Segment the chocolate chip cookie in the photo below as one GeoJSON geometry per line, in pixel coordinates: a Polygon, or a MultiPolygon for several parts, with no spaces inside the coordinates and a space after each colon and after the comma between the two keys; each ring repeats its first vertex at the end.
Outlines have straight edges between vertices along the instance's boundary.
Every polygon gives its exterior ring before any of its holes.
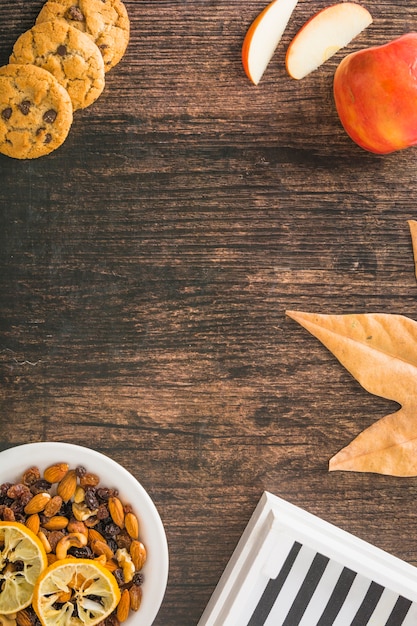
{"type": "Polygon", "coordinates": [[[49,71],[69,93],[74,111],[91,105],[101,94],[105,85],[104,62],[99,50],[93,41],[84,33],[62,20],[38,23],[20,36],[15,43],[9,63],[32,64],[49,71]]]}
{"type": "Polygon", "coordinates": [[[90,36],[102,53],[106,72],[116,65],[125,53],[129,40],[130,24],[126,8],[121,0],[48,0],[41,10],[35,23],[40,23],[57,19],[63,19],[71,25],[90,36]]]}
{"type": "Polygon", "coordinates": [[[49,72],[41,68],[34,66],[12,64],[0,67],[0,152],[8,156],[19,159],[31,159],[43,156],[58,148],[65,141],[71,126],[73,117],[71,100],[67,92],[49,72]]]}

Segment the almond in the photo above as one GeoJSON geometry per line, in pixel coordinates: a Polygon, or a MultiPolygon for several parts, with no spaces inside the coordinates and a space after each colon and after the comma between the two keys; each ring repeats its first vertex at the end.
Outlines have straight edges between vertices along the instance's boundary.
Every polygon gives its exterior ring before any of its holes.
{"type": "Polygon", "coordinates": [[[62,499],[65,502],[69,501],[73,497],[76,490],[77,484],[77,476],[75,470],[69,470],[61,480],[58,484],[57,489],[57,493],[62,499]]]}
{"type": "Polygon", "coordinates": [[[26,520],[25,524],[28,529],[32,531],[35,535],[37,535],[40,529],[40,518],[38,513],[36,513],[29,515],[29,516],[26,520]]]}
{"type": "Polygon", "coordinates": [[[88,539],[90,544],[94,541],[98,540],[103,542],[106,543],[106,541],[102,534],[100,532],[93,528],[88,528],[87,533],[88,531],[88,539]]]}
{"type": "Polygon", "coordinates": [[[62,479],[68,472],[69,466],[67,463],[57,463],[52,465],[45,469],[44,474],[44,479],[51,483],[59,483],[62,479]]]}
{"type": "Polygon", "coordinates": [[[133,540],[130,546],[130,555],[134,564],[136,571],[140,571],[143,567],[146,561],[147,556],[146,549],[143,543],[137,540],[133,540]]]}
{"type": "Polygon", "coordinates": [[[103,555],[106,557],[106,560],[110,560],[115,556],[109,545],[105,541],[97,540],[91,541],[90,546],[94,553],[94,554],[98,556],[103,555]]]}
{"type": "Polygon", "coordinates": [[[128,589],[124,589],[121,596],[119,603],[117,607],[116,615],[119,622],[124,622],[128,618],[130,609],[130,595],[128,589]]]}
{"type": "Polygon", "coordinates": [[[125,515],[125,519],[124,521],[126,530],[131,538],[134,539],[138,539],[139,533],[139,525],[137,517],[131,512],[129,512],[125,515]]]}
{"type": "Polygon", "coordinates": [[[33,622],[29,613],[27,609],[22,609],[16,613],[16,618],[15,616],[17,626],[33,626],[33,622]]]}
{"type": "Polygon", "coordinates": [[[42,512],[47,504],[51,500],[51,495],[46,492],[40,492],[32,497],[31,499],[25,507],[24,512],[28,515],[37,513],[42,512]]]}
{"type": "Polygon", "coordinates": [[[132,585],[129,590],[130,600],[130,609],[137,612],[140,607],[141,602],[142,598],[142,589],[140,586],[136,585],[132,585]]]}
{"type": "Polygon", "coordinates": [[[43,528],[50,531],[58,530],[62,530],[68,526],[68,520],[69,519],[64,516],[54,516],[49,519],[49,520],[42,524],[43,528]]]}
{"type": "Polygon", "coordinates": [[[124,528],[124,523],[125,518],[124,511],[122,503],[119,498],[115,497],[116,496],[111,496],[108,501],[108,507],[110,515],[114,523],[122,529],[124,528]]]}
{"type": "Polygon", "coordinates": [[[98,562],[104,567],[105,567],[107,562],[104,554],[96,556],[94,560],[97,562],[98,562]]]}
{"type": "Polygon", "coordinates": [[[112,559],[105,562],[104,565],[110,572],[114,572],[115,570],[119,568],[119,566],[117,562],[112,559]]]}

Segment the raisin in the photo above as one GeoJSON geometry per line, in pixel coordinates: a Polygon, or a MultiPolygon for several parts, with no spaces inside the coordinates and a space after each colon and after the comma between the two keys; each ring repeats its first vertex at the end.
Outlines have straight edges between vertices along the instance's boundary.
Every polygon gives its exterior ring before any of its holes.
{"type": "Polygon", "coordinates": [[[87,472],[86,468],[83,466],[77,466],[75,470],[77,477],[80,478],[86,474],[87,472]]]}
{"type": "Polygon", "coordinates": [[[70,547],[68,551],[68,554],[77,558],[85,558],[92,559],[94,558],[94,554],[92,550],[89,546],[79,548],[75,547],[70,547]]]}
{"type": "Polygon", "coordinates": [[[107,540],[108,547],[109,546],[113,553],[116,553],[118,546],[115,540],[110,538],[110,539],[107,540]]]}
{"type": "Polygon", "coordinates": [[[107,502],[111,495],[111,490],[108,488],[103,487],[99,487],[96,492],[99,499],[103,500],[103,501],[107,502]]]}
{"type": "Polygon", "coordinates": [[[125,583],[123,574],[123,570],[120,568],[116,568],[118,569],[114,570],[113,574],[116,579],[117,583],[118,583],[119,587],[124,585],[125,583]]]}
{"type": "Polygon", "coordinates": [[[72,517],[72,501],[70,500],[68,501],[63,503],[60,510],[58,514],[68,518],[69,519],[73,518],[72,517]]]}
{"type": "Polygon", "coordinates": [[[35,495],[39,493],[49,491],[51,488],[51,483],[43,479],[40,479],[33,483],[30,487],[30,491],[31,491],[33,495],[35,495]]]}
{"type": "Polygon", "coordinates": [[[113,523],[109,523],[104,527],[103,531],[106,538],[113,538],[120,532],[120,528],[115,524],[113,523]]]}
{"type": "Polygon", "coordinates": [[[27,494],[22,495],[19,499],[21,503],[25,506],[28,504],[31,499],[32,499],[33,496],[30,492],[27,494]]]}
{"type": "Polygon", "coordinates": [[[21,483],[17,483],[15,484],[10,486],[10,487],[7,492],[7,496],[12,499],[14,500],[22,498],[22,496],[27,496],[28,494],[31,499],[32,495],[27,485],[25,485],[21,483]]]}
{"type": "Polygon", "coordinates": [[[115,539],[119,548],[125,548],[129,550],[132,540],[128,533],[123,530],[122,532],[115,537],[115,539]]]}
{"type": "Polygon", "coordinates": [[[24,472],[22,477],[22,481],[24,484],[29,486],[41,478],[41,476],[39,468],[35,466],[29,468],[24,472]]]}
{"type": "Polygon", "coordinates": [[[48,541],[51,547],[53,553],[54,552],[55,552],[57,544],[65,535],[65,533],[61,531],[52,531],[48,533],[48,541]]]}
{"type": "Polygon", "coordinates": [[[104,504],[100,504],[97,510],[97,518],[100,520],[106,519],[109,517],[109,513],[106,505],[104,504]]]}
{"type": "Polygon", "coordinates": [[[132,581],[133,585],[137,586],[141,586],[143,584],[144,580],[144,576],[142,572],[136,572],[133,577],[132,581]]]}
{"type": "Polygon", "coordinates": [[[15,515],[12,509],[11,508],[6,506],[3,510],[3,520],[6,521],[15,521],[15,515]]]}
{"type": "Polygon", "coordinates": [[[102,500],[107,502],[108,501],[110,497],[116,497],[120,494],[119,493],[117,489],[104,487],[101,487],[97,488],[97,496],[102,500]]]}
{"type": "Polygon", "coordinates": [[[21,500],[16,499],[11,503],[10,508],[15,514],[18,513],[23,513],[25,505],[25,504],[22,503],[21,500]]]}
{"type": "Polygon", "coordinates": [[[80,485],[85,488],[86,487],[94,487],[98,485],[99,483],[99,478],[97,475],[90,472],[86,472],[83,476],[80,477],[80,485]]]}
{"type": "Polygon", "coordinates": [[[93,511],[99,508],[99,502],[96,496],[96,492],[95,488],[91,487],[87,487],[85,490],[84,500],[88,508],[93,511]]]}
{"type": "Polygon", "coordinates": [[[6,496],[7,494],[8,489],[12,486],[12,483],[8,482],[4,483],[3,482],[0,486],[0,497],[2,496],[6,496]]]}

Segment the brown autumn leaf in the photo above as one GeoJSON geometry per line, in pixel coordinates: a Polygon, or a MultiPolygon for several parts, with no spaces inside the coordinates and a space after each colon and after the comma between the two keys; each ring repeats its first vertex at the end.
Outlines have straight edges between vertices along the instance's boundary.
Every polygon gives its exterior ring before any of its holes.
{"type": "Polygon", "coordinates": [[[287,310],[287,315],[305,328],[328,348],[340,362],[369,393],[397,402],[401,407],[397,412],[385,416],[360,433],[351,443],[336,454],[329,462],[329,470],[338,470],[379,473],[397,476],[417,476],[417,322],[401,315],[381,314],[326,315],[287,310]]]}
{"type": "Polygon", "coordinates": [[[409,220],[408,223],[412,240],[413,253],[414,257],[415,274],[417,279],[417,221],[413,220],[409,220]]]}

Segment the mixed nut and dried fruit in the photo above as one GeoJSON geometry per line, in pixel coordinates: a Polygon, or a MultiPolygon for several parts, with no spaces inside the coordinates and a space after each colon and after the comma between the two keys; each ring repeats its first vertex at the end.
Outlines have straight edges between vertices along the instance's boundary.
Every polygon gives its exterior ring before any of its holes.
{"type": "MultiPolygon", "coordinates": [[[[98,475],[81,466],[70,468],[66,462],[52,464],[42,472],[37,466],[29,467],[15,483],[7,482],[0,485],[0,520],[7,522],[21,522],[39,538],[45,548],[49,566],[58,560],[70,557],[97,560],[113,574],[121,591],[120,601],[113,613],[100,623],[104,626],[117,626],[128,618],[131,611],[137,611],[141,605],[143,577],[142,569],[146,560],[146,549],[140,538],[138,519],[130,504],[122,502],[117,489],[102,486],[98,475]]],[[[1,623],[22,626],[38,626],[40,622],[33,608],[29,606],[13,615],[7,615],[1,623]]]]}

